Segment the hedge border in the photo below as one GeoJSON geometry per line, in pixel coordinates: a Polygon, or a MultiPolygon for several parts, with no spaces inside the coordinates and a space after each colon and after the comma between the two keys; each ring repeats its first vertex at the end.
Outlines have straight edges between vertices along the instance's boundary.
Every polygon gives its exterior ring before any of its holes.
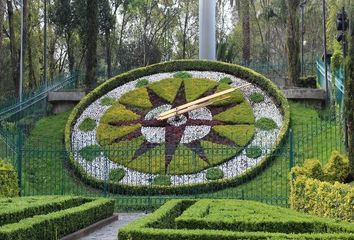
{"type": "MultiPolygon", "coordinates": [[[[20,208],[16,207],[2,213],[0,213],[0,227],[4,225],[14,223],[26,218],[32,217],[36,215],[40,215],[47,214],[51,212],[58,211],[78,206],[90,201],[92,200],[88,198],[67,196],[65,197],[59,197],[56,199],[51,197],[47,198],[47,197],[40,198],[34,203],[20,208]]],[[[32,197],[26,198],[26,197],[21,200],[32,199],[32,197]]],[[[8,200],[11,201],[11,199],[8,200]]]]}
{"type": "Polygon", "coordinates": [[[33,217],[24,219],[16,223],[5,225],[0,228],[0,239],[4,240],[45,239],[57,239],[58,237],[62,237],[110,216],[113,214],[114,206],[114,201],[105,199],[97,199],[79,206],[44,215],[37,215],[33,217]]]}
{"type": "Polygon", "coordinates": [[[221,62],[198,60],[180,60],[162,63],[135,69],[112,78],[91,92],[74,108],[69,117],[65,130],[65,144],[69,158],[69,162],[72,167],[74,172],[82,181],[91,186],[98,189],[107,189],[113,193],[136,195],[145,195],[149,194],[160,195],[194,192],[214,191],[224,189],[224,188],[237,186],[254,177],[268,165],[274,159],[273,154],[284,141],[287,135],[290,119],[290,115],[288,101],[274,83],[262,75],[250,69],[237,65],[221,62]],[[148,75],[167,72],[177,72],[180,71],[209,71],[222,72],[243,79],[256,85],[275,98],[276,102],[281,109],[284,117],[283,124],[275,144],[268,153],[257,166],[236,177],[227,179],[203,183],[175,186],[155,186],[152,192],[149,186],[136,186],[110,182],[106,183],[105,181],[96,179],[83,170],[79,163],[75,161],[71,146],[72,129],[76,121],[80,115],[90,104],[98,99],[103,95],[116,88],[126,83],[148,75]]]}
{"type": "Polygon", "coordinates": [[[236,232],[220,230],[208,230],[200,229],[196,230],[182,229],[175,229],[174,218],[197,201],[194,200],[171,200],[164,205],[152,214],[141,219],[135,221],[120,230],[117,237],[122,240],[188,240],[212,240],[216,239],[223,240],[231,240],[242,239],[246,240],[250,239],[254,240],[259,239],[305,239],[310,240],[315,239],[319,240],[326,239],[339,239],[343,240],[348,239],[353,239],[354,235],[350,233],[320,233],[308,234],[310,233],[300,234],[270,233],[266,232],[236,232]]]}

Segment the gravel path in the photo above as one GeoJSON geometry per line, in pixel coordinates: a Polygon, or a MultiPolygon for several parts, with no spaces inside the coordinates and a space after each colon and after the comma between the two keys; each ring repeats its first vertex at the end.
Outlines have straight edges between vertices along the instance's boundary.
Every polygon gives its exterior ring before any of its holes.
{"type": "Polygon", "coordinates": [[[107,225],[96,231],[86,236],[87,237],[80,238],[80,240],[114,240],[118,239],[118,230],[131,222],[136,219],[146,216],[146,214],[142,213],[119,213],[118,216],[118,220],[111,223],[111,224],[107,225]]]}

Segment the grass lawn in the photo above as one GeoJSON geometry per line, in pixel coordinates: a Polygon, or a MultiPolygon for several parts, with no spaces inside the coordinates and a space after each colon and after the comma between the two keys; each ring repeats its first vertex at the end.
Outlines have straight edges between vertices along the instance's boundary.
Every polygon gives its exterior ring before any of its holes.
{"type": "MultiPolygon", "coordinates": [[[[44,118],[37,122],[34,128],[25,143],[26,149],[24,153],[24,158],[23,169],[25,169],[23,176],[24,190],[24,195],[73,194],[101,196],[103,192],[85,186],[72,175],[63,161],[65,154],[63,142],[64,129],[69,113],[65,113],[44,118]],[[41,143],[41,149],[37,152],[37,142],[39,139],[41,143]],[[63,151],[56,151],[59,149],[63,151]]],[[[291,116],[291,127],[294,133],[294,153],[296,162],[300,163],[305,159],[315,157],[319,158],[323,163],[327,161],[332,150],[340,148],[340,135],[338,132],[338,127],[331,123],[321,119],[316,109],[302,104],[290,102],[291,116]],[[317,128],[310,127],[311,123],[317,123],[317,128]],[[303,132],[310,133],[305,136],[303,132]]],[[[287,142],[269,166],[255,178],[239,186],[205,194],[195,195],[195,193],[189,197],[235,198],[251,199],[279,205],[287,205],[288,194],[289,190],[287,180],[289,169],[289,143],[287,142]]],[[[157,207],[173,196],[149,197],[145,196],[141,197],[118,196],[114,195],[117,200],[118,209],[139,210],[150,204],[157,207]]]]}

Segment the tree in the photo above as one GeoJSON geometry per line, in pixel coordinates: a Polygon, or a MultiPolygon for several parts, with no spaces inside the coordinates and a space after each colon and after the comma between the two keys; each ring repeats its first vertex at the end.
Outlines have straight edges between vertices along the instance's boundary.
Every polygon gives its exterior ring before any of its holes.
{"type": "Polygon", "coordinates": [[[12,80],[14,85],[15,90],[17,90],[19,85],[19,80],[18,82],[19,76],[19,72],[18,55],[18,51],[16,42],[15,29],[16,28],[15,23],[13,7],[12,0],[7,0],[8,19],[9,29],[10,46],[11,58],[11,67],[12,71],[11,72],[12,76],[12,80]]]}
{"type": "Polygon", "coordinates": [[[250,62],[250,44],[251,46],[250,40],[251,42],[250,33],[250,8],[249,1],[241,1],[240,8],[242,21],[242,25],[243,45],[243,61],[245,65],[248,65],[250,62]]]}
{"type": "Polygon", "coordinates": [[[97,56],[97,51],[98,25],[98,0],[87,0],[86,15],[87,25],[85,37],[86,49],[86,73],[85,82],[89,88],[93,88],[96,81],[97,56]]]}
{"type": "MultiPolygon", "coordinates": [[[[0,1],[0,56],[2,56],[3,44],[2,45],[3,39],[3,33],[2,28],[4,19],[5,11],[5,6],[4,1],[0,1]]],[[[2,72],[3,66],[3,62],[1,58],[0,61],[0,75],[3,74],[2,72]]],[[[4,77],[0,77],[0,87],[2,86],[3,78],[4,77]]]]}
{"type": "Polygon", "coordinates": [[[350,16],[350,24],[348,38],[349,47],[348,56],[346,60],[346,72],[345,70],[346,80],[345,95],[346,103],[345,101],[346,111],[347,126],[348,134],[349,158],[351,174],[354,178],[354,119],[354,109],[353,105],[354,99],[354,3],[350,7],[350,14],[347,16],[350,16]]]}
{"type": "Polygon", "coordinates": [[[300,61],[299,54],[300,50],[299,25],[298,9],[299,9],[300,0],[287,0],[288,7],[287,30],[286,44],[287,48],[288,60],[288,77],[287,86],[294,86],[298,80],[300,76],[300,61]]]}

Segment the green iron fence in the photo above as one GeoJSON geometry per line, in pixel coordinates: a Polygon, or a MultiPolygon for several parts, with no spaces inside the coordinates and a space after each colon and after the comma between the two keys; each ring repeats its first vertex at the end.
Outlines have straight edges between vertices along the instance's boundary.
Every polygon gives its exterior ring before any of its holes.
{"type": "MultiPolygon", "coordinates": [[[[156,181],[152,176],[144,180],[139,175],[122,178],[121,183],[138,186],[142,184],[145,188],[144,192],[127,192],[112,187],[108,170],[117,166],[104,156],[118,157],[130,156],[135,152],[138,146],[132,141],[118,147],[111,146],[104,149],[90,149],[82,153],[79,149],[73,150],[73,156],[83,155],[92,160],[80,162],[81,166],[86,169],[87,173],[104,183],[99,187],[93,187],[87,184],[74,172],[72,167],[69,163],[69,154],[61,141],[55,142],[49,139],[35,139],[30,135],[26,135],[27,130],[21,129],[13,131],[2,132],[0,139],[0,157],[12,160],[17,169],[20,180],[21,196],[46,195],[80,195],[109,197],[116,199],[119,210],[150,210],[159,206],[169,199],[180,198],[225,198],[254,200],[276,205],[287,206],[289,193],[288,175],[291,168],[295,165],[301,165],[306,159],[313,158],[320,159],[324,165],[333,150],[344,151],[343,144],[343,138],[338,118],[322,121],[315,120],[305,125],[294,123],[286,140],[275,152],[269,153],[270,147],[266,137],[251,142],[251,146],[259,146],[264,154],[268,153],[271,160],[252,174],[234,184],[222,185],[212,185],[207,189],[189,188],[181,192],[174,192],[170,194],[162,194],[156,186],[156,181]]],[[[172,175],[179,172],[193,172],[201,169],[196,161],[199,149],[177,149],[174,153],[174,157],[184,161],[185,165],[176,166],[178,162],[171,163],[174,171],[168,172],[172,175]]],[[[229,177],[233,177],[245,171],[247,165],[252,166],[257,166],[257,161],[249,158],[243,149],[237,158],[237,162],[226,162],[217,166],[229,177]]],[[[161,146],[145,154],[145,161],[139,161],[132,167],[140,170],[160,172],[155,169],[163,169],[165,162],[156,161],[164,152],[161,146]]],[[[204,147],[205,153],[213,160],[229,157],[232,150],[220,146],[204,147]]],[[[190,173],[187,177],[169,177],[171,186],[188,185],[196,182],[190,173]]],[[[87,137],[75,141],[88,145],[95,143],[95,135],[89,141],[87,137]]],[[[199,182],[206,183],[211,182],[203,177],[199,182]]],[[[163,175],[164,171],[154,175],[163,175]]]]}

